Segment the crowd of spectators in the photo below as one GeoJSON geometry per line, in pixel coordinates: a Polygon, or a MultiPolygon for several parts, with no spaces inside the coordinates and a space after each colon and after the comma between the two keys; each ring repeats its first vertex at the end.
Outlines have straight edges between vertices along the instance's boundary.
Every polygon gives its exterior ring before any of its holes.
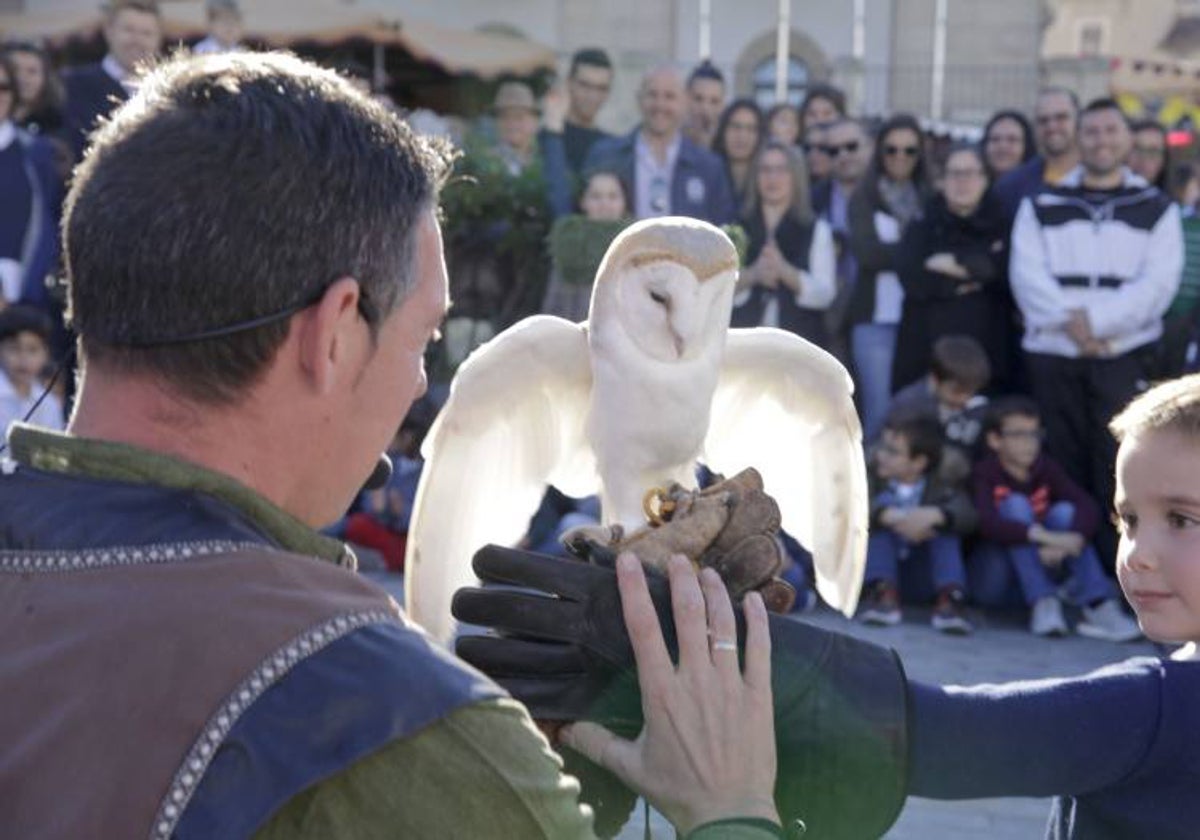
{"type": "MultiPolygon", "coordinates": [[[[564,83],[541,94],[519,78],[502,81],[481,124],[457,138],[463,154],[445,197],[447,255],[454,303],[433,368],[445,383],[472,349],[521,317],[541,312],[583,321],[595,272],[608,243],[632,220],[679,214],[741,228],[744,264],[734,300],[733,325],[781,327],[823,347],[846,364],[854,380],[872,471],[873,504],[863,620],[892,625],[905,601],[932,600],[934,626],[946,632],[970,632],[966,602],[1025,604],[1037,635],[1066,633],[1062,598],[1083,609],[1077,631],[1120,641],[1136,633],[1110,584],[1116,539],[1103,511],[1111,504],[1114,444],[1105,427],[1113,414],[1149,383],[1196,369],[1200,279],[1200,180],[1191,162],[1170,162],[1166,132],[1154,122],[1131,124],[1113,99],[1081,104],[1067,88],[1043,88],[1026,116],[1019,102],[992,115],[976,143],[957,143],[938,156],[916,116],[899,112],[877,122],[848,113],[847,97],[832,85],[812,84],[799,105],[738,98],[714,64],[652,66],[639,81],[637,125],[611,136],[596,124],[617,72],[604,49],[588,48],[574,54],[564,83]]],[[[0,57],[0,395],[0,424],[27,417],[61,429],[71,377],[47,383],[54,361],[70,355],[56,283],[57,220],[65,184],[97,121],[138,88],[140,66],[163,49],[160,13],[152,0],[110,3],[104,31],[109,51],[100,63],[58,71],[37,44],[8,44],[0,57]]],[[[413,445],[424,429],[401,430],[395,451],[405,466],[391,489],[370,499],[343,527],[379,545],[390,569],[402,564],[404,523],[419,469],[413,445]]],[[[594,514],[594,506],[551,494],[526,542],[552,546],[557,524],[594,514]]],[[[240,49],[241,17],[235,2],[210,0],[211,35],[194,47],[200,51],[240,49]]],[[[806,589],[803,550],[789,539],[793,580],[806,589]]]]}

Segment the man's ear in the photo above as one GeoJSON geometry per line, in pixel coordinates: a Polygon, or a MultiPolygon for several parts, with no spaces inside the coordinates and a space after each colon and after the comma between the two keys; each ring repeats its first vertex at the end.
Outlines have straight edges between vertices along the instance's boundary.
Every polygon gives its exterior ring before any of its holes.
{"type": "Polygon", "coordinates": [[[331,393],[344,377],[357,377],[360,365],[366,325],[361,323],[358,307],[361,292],[357,281],[351,277],[342,277],[329,286],[318,302],[305,311],[300,334],[300,363],[314,389],[323,394],[331,393]]]}

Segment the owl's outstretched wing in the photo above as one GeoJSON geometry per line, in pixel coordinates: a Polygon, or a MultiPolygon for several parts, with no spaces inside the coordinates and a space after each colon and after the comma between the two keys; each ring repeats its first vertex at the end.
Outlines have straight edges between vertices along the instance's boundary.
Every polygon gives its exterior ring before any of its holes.
{"type": "Polygon", "coordinates": [[[705,446],[705,462],[713,470],[729,476],[751,465],[763,475],[765,490],[779,502],[784,528],[813,553],[818,591],[827,602],[850,617],[856,608],[864,572],[868,516],[868,500],[860,424],[852,401],[852,382],[844,367],[828,353],[791,333],[771,328],[730,329],[705,446]]]}
{"type": "Polygon", "coordinates": [[[470,566],[473,553],[486,543],[514,545],[524,534],[548,482],[572,496],[590,495],[598,488],[594,458],[583,434],[592,377],[585,326],[546,315],[522,320],[476,350],[457,371],[447,403],[430,430],[422,449],[426,461],[415,500],[408,537],[405,571],[406,604],[409,615],[440,640],[448,642],[455,630],[449,607],[456,589],[477,583],[470,566]]]}

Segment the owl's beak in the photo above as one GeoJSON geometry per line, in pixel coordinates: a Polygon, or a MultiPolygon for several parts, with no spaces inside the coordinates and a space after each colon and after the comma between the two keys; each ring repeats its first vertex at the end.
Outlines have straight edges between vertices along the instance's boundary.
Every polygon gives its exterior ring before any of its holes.
{"type": "Polygon", "coordinates": [[[686,347],[686,343],[683,337],[672,328],[671,333],[673,343],[677,358],[682,358],[686,347]]]}

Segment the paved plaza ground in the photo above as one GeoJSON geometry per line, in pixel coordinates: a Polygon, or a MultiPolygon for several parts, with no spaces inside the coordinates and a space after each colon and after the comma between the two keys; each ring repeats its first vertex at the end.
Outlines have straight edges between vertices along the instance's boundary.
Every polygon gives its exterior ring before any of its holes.
{"type": "MultiPolygon", "coordinates": [[[[907,609],[904,623],[894,628],[867,628],[825,609],[809,615],[804,620],[895,648],[902,656],[909,678],[922,681],[969,685],[975,683],[1078,674],[1135,655],[1155,654],[1155,647],[1147,642],[1119,645],[1074,636],[1053,640],[1034,638],[1027,631],[1024,616],[1015,613],[971,612],[978,628],[971,637],[945,637],[928,626],[928,610],[907,609]]],[[[1048,800],[1019,798],[957,802],[942,802],[912,798],[886,837],[892,840],[1034,840],[1043,837],[1049,806],[1048,800]]],[[[623,840],[642,840],[644,830],[641,807],[619,837],[623,840]]],[[[676,835],[658,814],[651,814],[651,833],[656,840],[668,840],[676,835]]],[[[373,576],[399,595],[399,576],[373,576]]]]}

